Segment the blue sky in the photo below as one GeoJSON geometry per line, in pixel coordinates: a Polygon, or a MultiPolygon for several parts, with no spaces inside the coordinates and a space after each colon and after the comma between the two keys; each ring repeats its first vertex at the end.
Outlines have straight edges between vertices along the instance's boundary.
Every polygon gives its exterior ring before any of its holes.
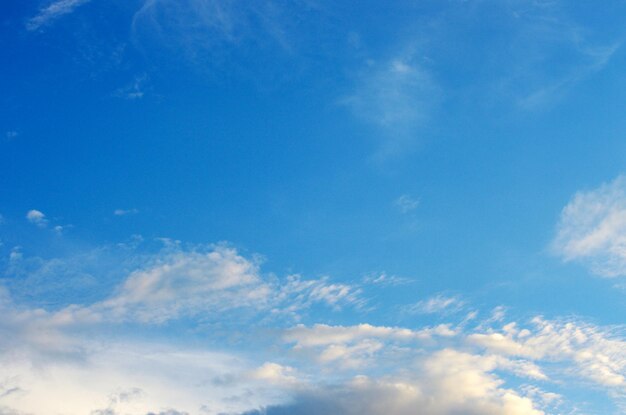
{"type": "Polygon", "coordinates": [[[617,414],[626,413],[626,148],[625,3],[552,0],[325,1],[155,0],[9,0],[0,7],[0,348],[0,414],[181,415],[306,415],[310,414],[373,415],[617,414]]]}

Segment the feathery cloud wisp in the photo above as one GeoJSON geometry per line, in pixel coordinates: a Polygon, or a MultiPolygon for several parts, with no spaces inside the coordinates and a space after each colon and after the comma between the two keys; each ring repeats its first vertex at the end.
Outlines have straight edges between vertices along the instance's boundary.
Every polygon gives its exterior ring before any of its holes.
{"type": "Polygon", "coordinates": [[[553,251],[567,261],[579,261],[589,266],[593,274],[608,277],[626,276],[626,176],[619,176],[610,183],[606,183],[593,190],[578,192],[563,209],[557,228],[557,233],[552,243],[553,251]]]}
{"type": "Polygon", "coordinates": [[[41,9],[38,14],[28,20],[26,24],[26,28],[31,31],[37,30],[64,15],[72,13],[76,8],[90,1],[91,0],[58,0],[41,9]]]}

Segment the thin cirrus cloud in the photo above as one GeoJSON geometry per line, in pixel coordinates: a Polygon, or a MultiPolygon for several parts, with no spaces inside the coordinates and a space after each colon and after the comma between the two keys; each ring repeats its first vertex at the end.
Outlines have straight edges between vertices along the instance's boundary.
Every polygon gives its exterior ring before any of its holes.
{"type": "Polygon", "coordinates": [[[31,31],[37,30],[49,24],[63,16],[71,13],[80,6],[87,3],[92,0],[58,0],[41,9],[40,9],[38,13],[26,22],[26,28],[31,31]]]}
{"type": "Polygon", "coordinates": [[[575,261],[583,263],[596,275],[607,277],[617,277],[626,275],[626,176],[619,176],[611,182],[603,184],[595,189],[577,192],[562,211],[557,227],[556,235],[552,243],[552,250],[566,261],[575,261]]]}
{"type": "Polygon", "coordinates": [[[464,302],[457,297],[444,296],[442,293],[424,300],[422,300],[414,304],[404,307],[405,312],[413,314],[423,314],[448,313],[458,311],[464,306],[464,302]]]}

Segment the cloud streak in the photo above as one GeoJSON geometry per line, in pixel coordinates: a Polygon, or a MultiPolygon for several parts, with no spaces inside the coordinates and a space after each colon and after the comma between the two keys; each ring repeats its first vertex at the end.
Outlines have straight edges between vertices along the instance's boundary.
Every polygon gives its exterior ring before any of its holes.
{"type": "Polygon", "coordinates": [[[35,31],[49,24],[63,16],[71,13],[80,6],[89,2],[91,0],[58,0],[39,10],[38,14],[29,19],[25,25],[27,30],[31,31],[35,31]]]}

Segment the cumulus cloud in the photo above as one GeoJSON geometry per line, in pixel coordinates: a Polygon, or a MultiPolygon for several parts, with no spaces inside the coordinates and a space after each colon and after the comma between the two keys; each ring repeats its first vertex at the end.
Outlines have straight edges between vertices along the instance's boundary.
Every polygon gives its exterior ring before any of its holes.
{"type": "Polygon", "coordinates": [[[91,0],[58,0],[39,10],[38,14],[28,20],[26,24],[26,28],[31,31],[37,30],[64,15],[72,13],[76,8],[90,1],[91,0]]]}
{"type": "Polygon", "coordinates": [[[598,275],[608,277],[626,276],[626,177],[620,176],[610,183],[606,183],[595,189],[576,193],[562,211],[558,225],[556,236],[552,244],[552,249],[566,261],[579,261],[589,266],[592,272],[598,275]]]}
{"type": "Polygon", "coordinates": [[[493,357],[473,355],[450,349],[446,349],[436,353],[423,360],[414,370],[417,375],[394,376],[382,379],[374,379],[364,376],[358,376],[344,384],[314,388],[302,391],[297,394],[294,403],[280,406],[271,406],[259,411],[247,412],[248,415],[310,415],[323,413],[349,415],[412,415],[418,412],[422,415],[452,415],[457,414],[488,415],[504,414],[519,415],[541,415],[545,413],[537,408],[531,399],[502,386],[503,382],[491,372],[501,366],[501,360],[493,357]]]}
{"type": "Polygon", "coordinates": [[[27,211],[26,218],[29,222],[34,224],[40,227],[44,227],[47,226],[48,222],[47,218],[46,218],[45,214],[38,210],[34,209],[27,211]]]}

